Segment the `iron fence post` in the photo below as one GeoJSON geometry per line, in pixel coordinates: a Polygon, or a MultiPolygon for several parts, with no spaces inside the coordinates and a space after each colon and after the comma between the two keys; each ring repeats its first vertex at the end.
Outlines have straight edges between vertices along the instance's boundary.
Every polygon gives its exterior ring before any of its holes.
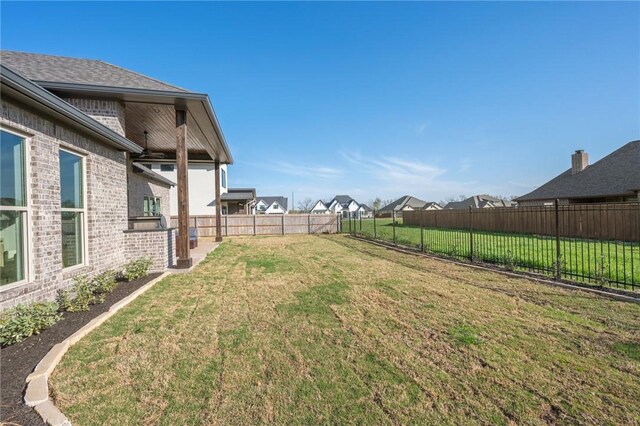
{"type": "Polygon", "coordinates": [[[352,231],[351,218],[350,214],[348,214],[349,228],[349,234],[352,234],[352,231]]]}
{"type": "Polygon", "coordinates": [[[473,215],[473,211],[471,206],[469,206],[469,224],[470,244],[470,255],[469,253],[470,261],[473,262],[474,260],[474,249],[473,228],[473,223],[472,219],[473,215]]]}
{"type": "Polygon", "coordinates": [[[253,234],[255,237],[256,233],[256,216],[254,213],[253,218],[253,234]]]}
{"type": "Polygon", "coordinates": [[[560,279],[562,274],[561,267],[561,255],[560,240],[559,217],[559,201],[557,198],[554,202],[555,214],[555,229],[556,251],[555,279],[560,279]]]}
{"type": "Polygon", "coordinates": [[[308,214],[308,233],[310,236],[311,232],[311,214],[308,214]]]}
{"type": "Polygon", "coordinates": [[[374,208],[373,213],[373,228],[374,230],[373,237],[375,240],[377,236],[376,221],[376,211],[374,208]]]}
{"type": "Polygon", "coordinates": [[[285,215],[283,212],[282,217],[282,235],[285,235],[285,215]]]}
{"type": "Polygon", "coordinates": [[[361,235],[362,233],[362,216],[361,212],[357,213],[359,214],[359,229],[361,235]]]}
{"type": "Polygon", "coordinates": [[[421,209],[420,212],[420,241],[421,251],[423,252],[425,251],[424,244],[423,222],[423,215],[424,209],[421,209]]]}
{"type": "Polygon", "coordinates": [[[392,219],[393,237],[393,243],[396,244],[396,223],[395,225],[396,215],[395,210],[393,210],[392,215],[392,219]]]}
{"type": "Polygon", "coordinates": [[[225,215],[225,236],[228,236],[228,215],[225,215]]]}

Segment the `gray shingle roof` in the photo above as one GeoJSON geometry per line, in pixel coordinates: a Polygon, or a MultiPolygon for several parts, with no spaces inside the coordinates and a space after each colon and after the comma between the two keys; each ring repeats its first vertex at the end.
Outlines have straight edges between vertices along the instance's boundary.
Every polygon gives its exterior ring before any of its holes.
{"type": "Polygon", "coordinates": [[[392,211],[399,211],[403,209],[408,206],[414,209],[422,209],[426,204],[426,202],[417,198],[410,196],[406,195],[401,197],[393,202],[384,207],[380,209],[381,212],[392,211]]]}
{"type": "Polygon", "coordinates": [[[488,195],[485,194],[481,195],[477,195],[473,196],[461,201],[453,202],[448,203],[444,208],[447,209],[463,209],[471,207],[474,208],[497,207],[512,207],[513,203],[509,201],[502,200],[495,197],[488,195]]]}
{"type": "Polygon", "coordinates": [[[336,195],[333,199],[329,204],[329,205],[334,202],[332,201],[336,201],[339,203],[344,207],[347,207],[350,202],[351,204],[351,201],[355,201],[354,199],[347,195],[336,195]]]}
{"type": "Polygon", "coordinates": [[[54,83],[66,83],[152,90],[188,92],[186,90],[120,67],[98,60],[85,59],[3,50],[0,53],[0,62],[29,80],[39,83],[49,82],[54,83]]]}
{"type": "Polygon", "coordinates": [[[288,210],[288,200],[286,197],[278,196],[261,196],[256,198],[256,203],[260,202],[260,200],[262,200],[269,206],[275,202],[277,202],[284,210],[288,210]]]}
{"type": "Polygon", "coordinates": [[[368,205],[364,204],[360,204],[360,208],[361,206],[365,211],[366,212],[373,212],[372,207],[371,209],[368,205]]]}
{"type": "Polygon", "coordinates": [[[547,200],[559,198],[586,198],[608,196],[633,195],[635,191],[640,191],[640,139],[628,143],[575,175],[573,175],[570,168],[553,179],[531,192],[518,198],[517,201],[541,200],[547,200]]]}

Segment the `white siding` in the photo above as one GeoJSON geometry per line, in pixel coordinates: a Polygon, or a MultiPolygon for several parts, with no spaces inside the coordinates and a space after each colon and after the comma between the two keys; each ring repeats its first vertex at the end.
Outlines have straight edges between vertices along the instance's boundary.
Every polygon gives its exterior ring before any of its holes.
{"type": "Polygon", "coordinates": [[[278,203],[274,202],[265,210],[265,214],[285,214],[287,213],[278,203]]]}
{"type": "MultiPolygon", "coordinates": [[[[201,215],[215,215],[215,170],[213,164],[190,164],[188,176],[189,194],[189,212],[190,216],[201,215]]],[[[177,172],[174,166],[174,171],[162,171],[160,164],[153,163],[151,167],[153,171],[174,182],[177,184],[177,172]]],[[[171,188],[170,195],[170,213],[173,217],[178,214],[177,201],[177,186],[171,188]]],[[[220,192],[222,194],[229,192],[226,188],[222,187],[222,178],[220,192]]],[[[220,167],[221,170],[227,170],[227,165],[223,164],[220,167]]],[[[227,188],[229,186],[229,176],[227,172],[227,188]]]]}

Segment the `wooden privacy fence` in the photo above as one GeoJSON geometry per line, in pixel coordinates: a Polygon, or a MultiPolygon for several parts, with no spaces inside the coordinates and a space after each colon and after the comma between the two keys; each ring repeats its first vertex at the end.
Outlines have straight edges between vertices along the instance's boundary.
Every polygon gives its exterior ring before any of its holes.
{"type": "Polygon", "coordinates": [[[536,206],[508,208],[464,209],[453,209],[433,211],[403,211],[403,221],[405,225],[422,226],[426,228],[471,229],[475,231],[483,231],[554,236],[589,239],[625,241],[640,241],[640,203],[610,203],[606,204],[578,204],[547,206],[536,206]]]}
{"type": "MultiPolygon", "coordinates": [[[[314,234],[319,233],[335,233],[339,231],[340,221],[338,216],[332,214],[328,215],[320,214],[288,214],[284,215],[226,215],[221,217],[223,236],[256,235],[314,234]]],[[[197,229],[199,237],[216,237],[215,215],[209,215],[205,216],[190,216],[189,227],[197,229]]],[[[171,223],[172,227],[177,227],[177,216],[171,216],[171,223]]]]}

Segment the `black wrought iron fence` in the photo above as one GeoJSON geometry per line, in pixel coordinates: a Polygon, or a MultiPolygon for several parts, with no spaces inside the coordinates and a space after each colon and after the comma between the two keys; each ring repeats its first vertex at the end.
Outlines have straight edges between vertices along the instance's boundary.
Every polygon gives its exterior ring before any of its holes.
{"type": "Polygon", "coordinates": [[[599,286],[640,291],[640,203],[616,203],[593,205],[561,205],[557,203],[553,206],[544,206],[491,209],[473,209],[403,212],[387,218],[378,218],[375,212],[372,218],[349,217],[342,220],[342,231],[366,238],[383,241],[438,255],[466,261],[491,264],[513,271],[524,271],[599,286]]]}

